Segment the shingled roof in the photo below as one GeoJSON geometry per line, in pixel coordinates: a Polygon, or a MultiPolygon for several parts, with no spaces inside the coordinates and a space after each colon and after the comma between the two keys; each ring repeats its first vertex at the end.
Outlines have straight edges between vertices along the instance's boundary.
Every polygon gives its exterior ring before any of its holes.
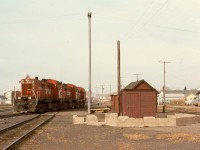
{"type": "Polygon", "coordinates": [[[144,80],[140,80],[138,81],[129,83],[124,89],[127,90],[135,89],[136,86],[137,88],[137,84],[138,85],[144,80]]]}
{"type": "Polygon", "coordinates": [[[125,87],[124,90],[132,90],[137,89],[138,86],[142,83],[144,83],[150,87],[150,88],[156,90],[144,80],[138,80],[140,81],[132,82],[125,87]]]}

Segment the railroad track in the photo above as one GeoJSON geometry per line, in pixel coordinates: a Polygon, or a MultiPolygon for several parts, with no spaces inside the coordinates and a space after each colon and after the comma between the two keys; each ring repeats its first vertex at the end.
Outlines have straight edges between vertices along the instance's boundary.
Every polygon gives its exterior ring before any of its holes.
{"type": "Polygon", "coordinates": [[[47,114],[42,114],[30,119],[25,121],[18,124],[13,125],[4,129],[0,130],[0,149],[6,150],[11,149],[15,149],[15,147],[19,144],[26,138],[31,134],[34,133],[35,130],[43,125],[49,121],[54,117],[56,113],[45,113],[47,114]]]}
{"type": "Polygon", "coordinates": [[[0,112],[12,111],[14,109],[12,108],[7,108],[3,109],[0,109],[0,112]]]}
{"type": "Polygon", "coordinates": [[[25,115],[27,114],[19,113],[10,113],[6,114],[0,115],[0,119],[13,117],[18,116],[25,115]]]}

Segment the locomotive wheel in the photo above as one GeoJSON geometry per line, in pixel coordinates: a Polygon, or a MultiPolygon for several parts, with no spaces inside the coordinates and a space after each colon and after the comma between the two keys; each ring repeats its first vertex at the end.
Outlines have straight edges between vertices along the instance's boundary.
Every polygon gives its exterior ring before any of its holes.
{"type": "Polygon", "coordinates": [[[45,104],[44,106],[44,112],[47,112],[48,110],[45,104]]]}
{"type": "Polygon", "coordinates": [[[43,105],[39,105],[38,108],[39,113],[41,113],[45,112],[45,106],[43,105]]]}
{"type": "Polygon", "coordinates": [[[59,109],[62,110],[64,109],[64,106],[62,105],[61,104],[59,109]]]}
{"type": "Polygon", "coordinates": [[[81,108],[83,108],[83,102],[81,102],[80,105],[81,108]]]}
{"type": "Polygon", "coordinates": [[[83,103],[79,102],[79,108],[82,108],[82,104],[83,103]]]}
{"type": "Polygon", "coordinates": [[[75,103],[71,103],[73,104],[71,105],[73,110],[75,107],[75,103]]]}
{"type": "Polygon", "coordinates": [[[67,110],[68,108],[68,106],[66,105],[64,105],[64,110],[67,110]]]}
{"type": "Polygon", "coordinates": [[[53,111],[57,111],[58,109],[58,108],[57,104],[53,104],[53,111]]]}

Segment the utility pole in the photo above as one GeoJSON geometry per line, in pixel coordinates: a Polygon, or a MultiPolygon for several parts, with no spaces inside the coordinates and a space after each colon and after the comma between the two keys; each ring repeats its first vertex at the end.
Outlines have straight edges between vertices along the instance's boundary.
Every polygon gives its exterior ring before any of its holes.
{"type": "Polygon", "coordinates": [[[164,80],[163,93],[163,113],[165,113],[165,73],[166,75],[165,66],[166,63],[170,63],[172,62],[160,61],[159,62],[159,63],[163,63],[164,65],[164,80]]]}
{"type": "MultiPolygon", "coordinates": [[[[14,85],[14,93],[13,97],[11,96],[13,100],[12,104],[13,102],[12,106],[13,104],[13,112],[14,114],[15,104],[16,94],[16,90],[14,85]]],[[[12,93],[11,94],[12,96],[12,93]]]]}
{"type": "Polygon", "coordinates": [[[91,113],[90,109],[91,95],[91,21],[92,13],[90,12],[88,12],[88,16],[89,26],[89,77],[88,90],[89,88],[88,95],[88,113],[90,114],[91,113]]]}
{"type": "Polygon", "coordinates": [[[102,94],[101,105],[103,102],[103,95],[104,85],[101,85],[102,89],[102,94]]]}
{"type": "Polygon", "coordinates": [[[98,94],[98,89],[100,88],[96,87],[96,98],[98,94]]]}
{"type": "Polygon", "coordinates": [[[143,74],[132,74],[137,76],[137,82],[138,80],[138,76],[143,74]]]}
{"type": "Polygon", "coordinates": [[[110,96],[111,94],[111,89],[112,85],[108,85],[110,86],[110,96]]]}
{"type": "Polygon", "coordinates": [[[118,114],[120,117],[121,111],[121,106],[120,93],[121,89],[120,91],[121,87],[121,83],[120,79],[121,81],[120,76],[120,41],[117,41],[117,81],[118,85],[117,83],[118,87],[117,85],[118,93],[118,114]]]}

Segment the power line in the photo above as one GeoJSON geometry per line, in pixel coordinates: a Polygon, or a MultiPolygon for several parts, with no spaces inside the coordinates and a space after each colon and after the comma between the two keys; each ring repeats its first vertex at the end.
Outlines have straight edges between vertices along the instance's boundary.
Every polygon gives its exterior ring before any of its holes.
{"type": "Polygon", "coordinates": [[[184,29],[173,27],[165,26],[153,24],[146,24],[153,27],[154,27],[166,29],[171,30],[179,31],[183,32],[187,32],[191,33],[200,34],[200,32],[191,30],[184,29]]]}
{"type": "MultiPolygon", "coordinates": [[[[130,34],[131,30],[133,30],[136,26],[138,23],[139,25],[139,21],[145,16],[148,11],[150,7],[151,6],[152,6],[155,1],[155,0],[151,2],[145,10],[144,12],[134,24],[130,29],[129,31],[127,31],[123,37],[125,37],[130,34]]],[[[122,37],[122,39],[123,39],[123,38],[122,37]]]]}
{"type": "MultiPolygon", "coordinates": [[[[139,21],[141,22],[139,23],[136,21],[132,19],[124,19],[124,17],[121,17],[117,16],[116,21],[119,21],[119,19],[122,20],[126,20],[135,22],[134,26],[135,24],[139,25],[137,24],[144,26],[142,25],[150,26],[155,28],[159,28],[164,29],[176,31],[183,32],[191,33],[196,34],[200,34],[200,32],[192,30],[185,29],[174,27],[162,25],[157,24],[153,24],[139,21]]],[[[130,28],[129,32],[128,32],[123,36],[122,40],[126,38],[125,37],[129,34],[130,34],[131,29],[130,28]]],[[[107,19],[109,19],[110,22],[111,17],[114,18],[112,17],[114,16],[111,16],[107,19]]],[[[104,18],[102,16],[98,16],[97,14],[98,18],[102,18],[100,17],[104,18]]],[[[105,16],[105,18],[108,17],[108,16],[105,16]]],[[[132,28],[133,30],[133,27],[132,28]]]]}
{"type": "Polygon", "coordinates": [[[24,18],[17,19],[15,20],[11,20],[7,22],[0,22],[0,24],[9,24],[24,23],[31,23],[36,22],[47,21],[57,19],[66,18],[66,17],[74,19],[74,18],[84,16],[82,13],[78,13],[74,14],[68,14],[64,15],[52,16],[42,17],[38,17],[34,19],[30,20],[26,20],[26,18],[22,19],[24,18]]]}
{"type": "Polygon", "coordinates": [[[169,75],[173,77],[173,78],[181,80],[185,82],[189,82],[191,84],[195,86],[199,86],[195,83],[193,83],[189,80],[188,80],[181,78],[183,76],[179,77],[181,76],[177,76],[171,73],[167,72],[169,74],[171,74],[169,75]]]}
{"type": "Polygon", "coordinates": [[[157,10],[144,24],[137,30],[131,34],[127,39],[126,37],[125,43],[127,41],[134,35],[145,27],[148,23],[150,21],[164,8],[168,2],[168,0],[166,0],[160,8],[158,9],[157,10]]]}

